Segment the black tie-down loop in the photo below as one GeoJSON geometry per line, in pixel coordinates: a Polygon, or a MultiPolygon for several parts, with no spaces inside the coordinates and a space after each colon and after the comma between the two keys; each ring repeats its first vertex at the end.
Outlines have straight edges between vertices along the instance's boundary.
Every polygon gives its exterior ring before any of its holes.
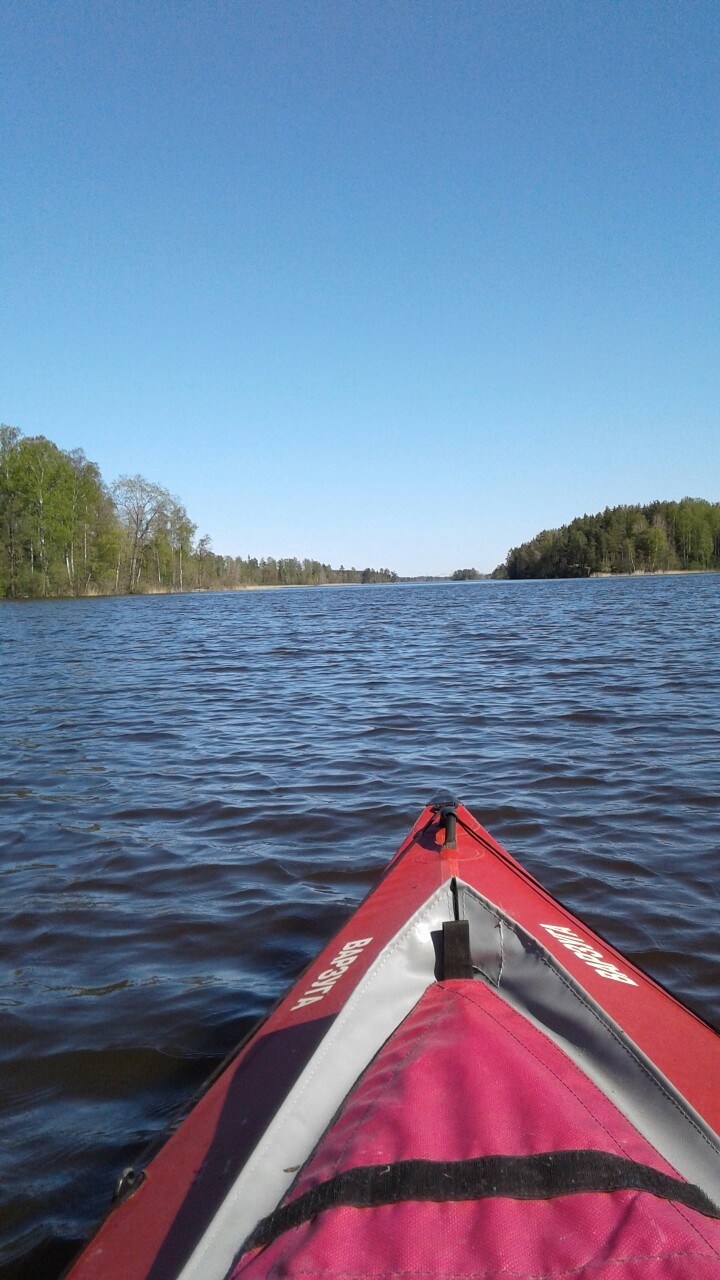
{"type": "Polygon", "coordinates": [[[469,922],[465,920],[444,921],[442,925],[443,957],[442,975],[444,980],[473,979],[473,969],[470,946],[469,922]]]}
{"type": "Polygon", "coordinates": [[[438,792],[430,802],[430,806],[437,815],[440,827],[444,828],[445,834],[441,852],[451,851],[457,848],[456,830],[457,826],[457,808],[461,802],[449,792],[438,792]]]}

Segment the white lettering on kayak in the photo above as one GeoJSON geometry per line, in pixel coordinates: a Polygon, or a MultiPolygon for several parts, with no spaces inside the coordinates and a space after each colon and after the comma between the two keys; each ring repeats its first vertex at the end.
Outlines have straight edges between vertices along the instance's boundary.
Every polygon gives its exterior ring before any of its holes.
{"type": "Polygon", "coordinates": [[[292,1007],[291,1011],[295,1011],[322,1000],[357,958],[360,952],[371,942],[373,938],[366,938],[347,942],[338,954],[331,962],[330,967],[319,974],[305,991],[300,999],[292,1007]]]}
{"type": "Polygon", "coordinates": [[[613,963],[605,959],[601,953],[567,927],[548,925],[540,925],[562,944],[595,970],[599,976],[615,981],[630,985],[637,986],[636,982],[628,975],[624,973],[613,963]]]}

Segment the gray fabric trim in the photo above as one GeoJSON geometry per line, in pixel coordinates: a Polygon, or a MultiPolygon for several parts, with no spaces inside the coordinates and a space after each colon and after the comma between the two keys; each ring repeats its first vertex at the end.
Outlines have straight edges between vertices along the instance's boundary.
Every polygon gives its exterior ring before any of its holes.
{"type": "Polygon", "coordinates": [[[177,1280],[224,1280],[241,1244],[260,1219],[272,1211],[293,1181],[295,1170],[305,1162],[365,1067],[434,981],[435,953],[431,934],[442,927],[442,921],[454,918],[454,906],[450,882],[444,883],[386,945],[354,991],[265,1132],[177,1280]]]}
{"type": "Polygon", "coordinates": [[[459,916],[469,920],[471,957],[475,968],[509,1004],[547,1034],[606,1095],[653,1146],[684,1177],[698,1185],[716,1204],[720,1205],[720,1139],[660,1071],[545,947],[513,920],[467,884],[457,880],[459,916]]]}

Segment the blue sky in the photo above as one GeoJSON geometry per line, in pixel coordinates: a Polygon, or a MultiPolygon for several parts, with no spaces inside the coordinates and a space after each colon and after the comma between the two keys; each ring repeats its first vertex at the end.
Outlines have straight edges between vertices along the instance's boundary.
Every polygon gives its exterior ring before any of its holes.
{"type": "Polygon", "coordinates": [[[80,445],[108,479],[136,471],[176,492],[216,550],[227,554],[298,555],[414,573],[493,568],[513,544],[605,505],[686,495],[720,498],[719,401],[720,7],[710,3],[395,0],[55,2],[0,2],[3,60],[0,209],[2,325],[0,419],[69,448],[80,445]]]}

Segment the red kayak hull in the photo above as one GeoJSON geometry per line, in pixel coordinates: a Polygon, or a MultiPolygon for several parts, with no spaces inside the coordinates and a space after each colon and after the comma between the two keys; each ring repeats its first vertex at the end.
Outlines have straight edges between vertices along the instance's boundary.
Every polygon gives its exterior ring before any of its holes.
{"type": "Polygon", "coordinates": [[[458,805],[455,847],[446,849],[444,823],[432,807],[425,808],[376,887],[246,1043],[234,1055],[173,1135],[140,1174],[138,1188],[113,1210],[69,1272],[69,1280],[166,1280],[179,1275],[204,1231],[203,1215],[211,1216],[262,1139],[267,1127],[324,1043],[334,1023],[370,972],[382,963],[406,924],[440,890],[448,898],[461,892],[476,912],[492,909],[500,920],[509,919],[517,936],[536,940],[538,953],[556,965],[574,991],[586,994],[586,1005],[636,1047],[638,1060],[648,1059],[710,1130],[720,1132],[719,1038],[714,1031],[562,906],[487,833],[465,808],[458,805]]]}

